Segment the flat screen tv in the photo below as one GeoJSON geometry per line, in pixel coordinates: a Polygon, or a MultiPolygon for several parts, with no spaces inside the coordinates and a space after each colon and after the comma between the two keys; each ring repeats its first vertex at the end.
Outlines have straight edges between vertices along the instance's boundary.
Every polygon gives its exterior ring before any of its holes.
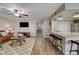
{"type": "Polygon", "coordinates": [[[29,27],[29,23],[27,22],[20,22],[20,27],[29,27]]]}

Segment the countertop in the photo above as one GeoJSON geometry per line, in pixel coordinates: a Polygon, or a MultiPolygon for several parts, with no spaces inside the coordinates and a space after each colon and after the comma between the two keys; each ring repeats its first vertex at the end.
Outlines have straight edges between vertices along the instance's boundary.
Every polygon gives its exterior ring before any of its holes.
{"type": "MultiPolygon", "coordinates": [[[[54,33],[62,36],[66,38],[62,40],[64,41],[62,42],[63,46],[62,44],[63,49],[64,50],[62,50],[64,54],[69,55],[70,54],[70,50],[71,46],[70,40],[79,40],[79,33],[77,32],[52,32],[54,33]]],[[[76,45],[74,45],[73,49],[76,49],[76,45]]]]}
{"type": "Polygon", "coordinates": [[[52,32],[54,33],[62,36],[66,38],[70,38],[75,40],[79,40],[79,33],[77,32],[52,32]]]}
{"type": "Polygon", "coordinates": [[[52,32],[62,36],[79,36],[79,33],[77,32],[52,32]]]}

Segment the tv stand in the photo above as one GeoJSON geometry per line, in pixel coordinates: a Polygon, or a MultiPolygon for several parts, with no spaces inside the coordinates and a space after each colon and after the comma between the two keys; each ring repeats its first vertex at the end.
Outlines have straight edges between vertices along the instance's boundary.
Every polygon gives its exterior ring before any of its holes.
{"type": "Polygon", "coordinates": [[[30,37],[30,32],[17,32],[20,33],[27,37],[30,37]]]}

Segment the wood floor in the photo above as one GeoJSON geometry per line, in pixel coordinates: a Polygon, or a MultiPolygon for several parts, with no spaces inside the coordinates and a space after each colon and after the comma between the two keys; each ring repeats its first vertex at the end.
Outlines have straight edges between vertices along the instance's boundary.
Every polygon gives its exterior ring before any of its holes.
{"type": "Polygon", "coordinates": [[[49,41],[49,39],[40,38],[36,38],[36,40],[31,54],[34,55],[62,55],[62,53],[57,49],[55,49],[49,41]]]}

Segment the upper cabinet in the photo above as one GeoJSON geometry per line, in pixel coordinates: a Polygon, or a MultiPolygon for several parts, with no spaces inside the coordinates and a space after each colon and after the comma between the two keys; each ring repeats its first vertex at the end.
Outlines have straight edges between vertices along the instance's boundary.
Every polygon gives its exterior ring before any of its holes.
{"type": "Polygon", "coordinates": [[[75,20],[74,19],[71,25],[71,32],[79,32],[79,19],[75,20]]]}
{"type": "Polygon", "coordinates": [[[59,10],[58,8],[52,17],[52,21],[53,19],[52,24],[52,31],[65,32],[79,32],[79,3],[64,3],[66,4],[62,4],[60,8],[59,6],[59,10]],[[77,20],[76,21],[76,19],[77,19],[77,20]]]}

